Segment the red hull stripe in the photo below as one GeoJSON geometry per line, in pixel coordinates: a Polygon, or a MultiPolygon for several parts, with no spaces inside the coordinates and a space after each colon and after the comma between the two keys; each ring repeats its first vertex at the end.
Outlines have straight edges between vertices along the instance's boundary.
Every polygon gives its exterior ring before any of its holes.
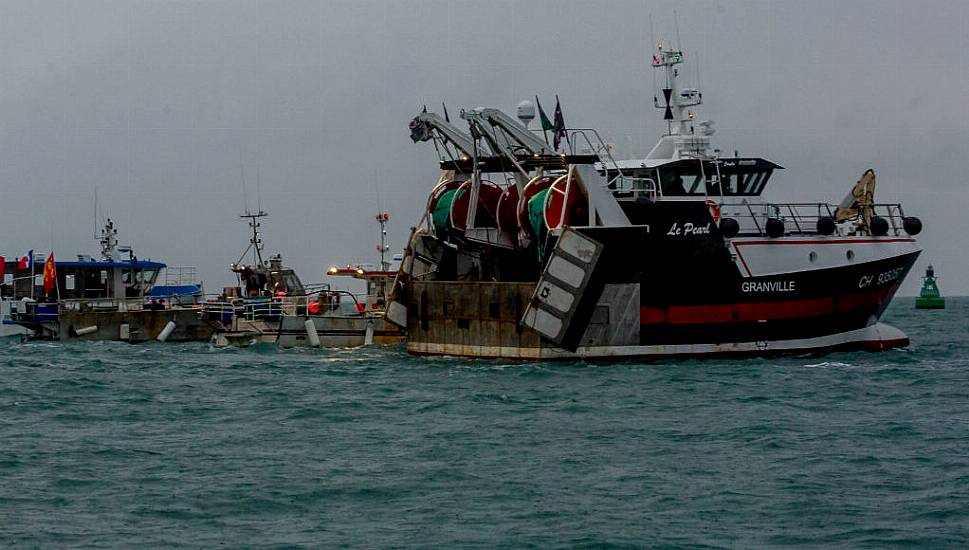
{"type": "Polygon", "coordinates": [[[658,307],[652,306],[644,306],[640,308],[641,325],[660,324],[713,324],[739,322],[749,322],[794,319],[827,315],[874,307],[881,303],[895,291],[893,286],[873,292],[843,295],[836,298],[831,297],[763,302],[658,307]]]}

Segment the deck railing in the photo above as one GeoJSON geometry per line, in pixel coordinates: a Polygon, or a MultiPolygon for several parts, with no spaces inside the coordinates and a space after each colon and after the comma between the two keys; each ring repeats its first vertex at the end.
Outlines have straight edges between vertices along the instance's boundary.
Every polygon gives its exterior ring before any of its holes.
{"type": "Polygon", "coordinates": [[[165,278],[164,282],[165,286],[176,286],[193,285],[198,284],[199,280],[197,276],[197,268],[194,266],[169,266],[165,268],[165,278]]]}
{"type": "Polygon", "coordinates": [[[325,314],[335,312],[343,315],[373,313],[367,310],[368,299],[366,295],[326,288],[307,296],[286,296],[239,298],[228,300],[221,297],[203,302],[201,306],[202,315],[206,318],[221,320],[226,323],[234,317],[251,321],[258,320],[273,320],[283,316],[315,314],[325,314]],[[310,308],[310,303],[320,304],[319,309],[310,308]],[[348,296],[349,300],[337,299],[348,296]],[[321,293],[324,299],[318,298],[321,293]]]}
{"type": "Polygon", "coordinates": [[[630,177],[620,174],[608,182],[614,195],[617,199],[630,198],[636,200],[643,198],[654,201],[661,195],[659,187],[652,178],[636,177],[630,177]]]}
{"type": "MultiPolygon", "coordinates": [[[[794,235],[818,235],[818,220],[825,217],[833,219],[838,206],[827,203],[751,203],[744,201],[737,203],[725,202],[719,205],[721,216],[735,218],[741,226],[741,234],[755,234],[766,235],[766,222],[769,217],[779,219],[785,223],[785,234],[794,235]]],[[[881,217],[887,220],[889,224],[888,234],[898,236],[904,234],[903,225],[904,213],[899,203],[880,203],[872,205],[872,217],[881,217]]],[[[870,234],[860,216],[837,223],[834,234],[844,236],[870,234]]]]}

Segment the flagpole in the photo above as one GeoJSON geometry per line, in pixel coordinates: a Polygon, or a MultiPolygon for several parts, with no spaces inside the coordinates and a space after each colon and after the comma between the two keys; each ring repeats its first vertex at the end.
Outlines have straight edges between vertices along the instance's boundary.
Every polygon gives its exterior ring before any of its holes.
{"type": "Polygon", "coordinates": [[[569,151],[572,152],[571,144],[569,142],[568,137],[560,104],[559,96],[556,93],[556,105],[554,114],[553,141],[553,146],[557,151],[562,138],[565,138],[569,151]]]}
{"type": "MultiPolygon", "coordinates": [[[[54,260],[53,263],[54,277],[55,287],[58,305],[61,299],[59,283],[56,270],[56,260],[54,260]]],[[[53,252],[51,252],[51,256],[53,257],[53,252]]]]}
{"type": "Polygon", "coordinates": [[[537,106],[539,111],[540,119],[540,124],[542,127],[544,140],[547,146],[549,145],[546,126],[547,116],[542,108],[539,100],[537,94],[535,97],[537,106]]]}

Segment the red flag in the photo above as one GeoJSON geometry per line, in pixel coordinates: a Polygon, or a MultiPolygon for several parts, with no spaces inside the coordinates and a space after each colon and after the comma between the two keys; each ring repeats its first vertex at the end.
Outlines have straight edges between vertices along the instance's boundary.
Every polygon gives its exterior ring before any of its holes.
{"type": "Polygon", "coordinates": [[[28,269],[29,265],[29,256],[24,256],[24,257],[18,260],[17,269],[19,270],[23,270],[28,269]]]}
{"type": "Polygon", "coordinates": [[[0,284],[2,284],[5,273],[5,265],[6,259],[4,256],[0,256],[0,284]]]}
{"type": "Polygon", "coordinates": [[[56,287],[56,268],[53,253],[51,253],[45,263],[44,267],[43,278],[44,290],[45,294],[50,295],[56,287]]]}

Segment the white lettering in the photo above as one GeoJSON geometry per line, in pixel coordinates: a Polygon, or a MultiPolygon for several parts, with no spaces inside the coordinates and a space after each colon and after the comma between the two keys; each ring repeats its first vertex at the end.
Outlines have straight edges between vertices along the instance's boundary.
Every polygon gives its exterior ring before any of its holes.
{"type": "Polygon", "coordinates": [[[709,223],[699,226],[691,222],[685,222],[681,228],[678,222],[674,222],[671,226],[667,233],[668,236],[702,235],[710,234],[711,231],[709,223]]]}
{"type": "Polygon", "coordinates": [[[874,275],[862,275],[858,284],[858,288],[866,288],[875,285],[883,285],[895,281],[900,278],[905,269],[901,267],[900,267],[874,275]]]}
{"type": "Polygon", "coordinates": [[[788,281],[748,281],[742,283],[742,291],[747,293],[760,292],[792,292],[796,290],[796,281],[790,280],[788,281]]]}
{"type": "Polygon", "coordinates": [[[710,234],[710,227],[708,223],[701,227],[695,226],[691,223],[686,223],[684,227],[684,234],[692,234],[696,235],[703,234],[710,234]]]}
{"type": "Polygon", "coordinates": [[[901,275],[904,269],[905,268],[899,267],[886,272],[884,272],[878,275],[877,282],[879,285],[894,281],[898,279],[901,275]]]}

